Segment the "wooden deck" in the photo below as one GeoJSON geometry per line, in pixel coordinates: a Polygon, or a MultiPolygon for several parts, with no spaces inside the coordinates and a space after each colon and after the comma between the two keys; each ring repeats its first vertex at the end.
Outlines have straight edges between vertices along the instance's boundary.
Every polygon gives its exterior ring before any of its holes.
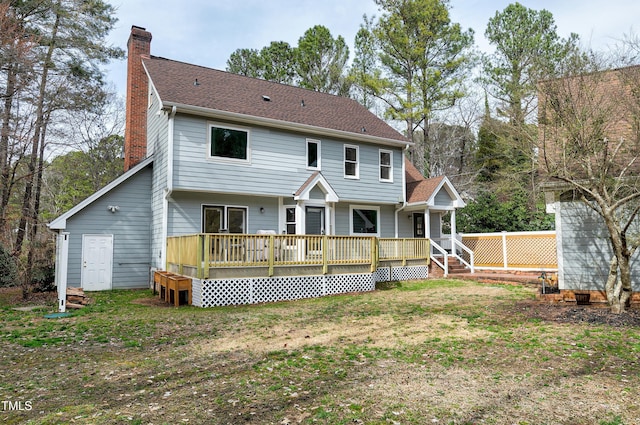
{"type": "Polygon", "coordinates": [[[270,277],[289,273],[290,269],[306,275],[317,274],[322,275],[334,273],[342,273],[346,270],[375,272],[381,264],[396,264],[405,265],[409,262],[421,261],[423,265],[429,263],[430,244],[428,239],[402,239],[359,236],[297,235],[209,234],[193,234],[168,238],[166,269],[178,274],[204,279],[215,277],[227,278],[236,277],[270,277]]]}

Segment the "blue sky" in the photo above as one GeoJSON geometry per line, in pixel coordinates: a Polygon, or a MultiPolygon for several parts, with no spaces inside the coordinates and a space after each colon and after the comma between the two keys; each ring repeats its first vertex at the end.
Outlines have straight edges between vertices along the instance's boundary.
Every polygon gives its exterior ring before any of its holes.
{"type": "MultiPolygon", "coordinates": [[[[132,25],[144,27],[153,34],[151,54],[217,69],[224,69],[229,55],[238,48],[261,48],[273,41],[285,41],[294,46],[307,29],[319,24],[328,27],[334,37],[341,35],[351,47],[364,15],[380,15],[373,0],[183,0],[110,0],[117,9],[118,24],[109,37],[109,42],[124,49],[132,25]]],[[[549,10],[554,16],[560,36],[566,37],[572,32],[579,34],[583,43],[596,49],[605,49],[632,32],[638,33],[640,24],[633,25],[640,15],[640,1],[633,0],[519,0],[527,8],[549,10]]],[[[498,0],[451,0],[451,18],[466,28],[474,28],[475,40],[481,50],[489,51],[490,47],[483,36],[488,19],[514,1],[498,0]]],[[[126,77],[126,61],[120,61],[109,65],[107,79],[113,83],[120,94],[124,97],[126,77]]]]}

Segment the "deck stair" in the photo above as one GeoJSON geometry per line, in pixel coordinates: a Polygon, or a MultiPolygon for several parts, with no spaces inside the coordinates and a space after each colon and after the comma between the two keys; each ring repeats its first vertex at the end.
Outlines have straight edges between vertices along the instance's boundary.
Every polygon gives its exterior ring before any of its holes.
{"type": "MultiPolygon", "coordinates": [[[[449,275],[454,274],[466,274],[470,273],[470,269],[464,264],[456,257],[452,256],[448,256],[448,269],[449,267],[448,273],[449,275]]],[[[444,264],[444,260],[442,256],[434,256],[440,263],[444,264]]]]}
{"type": "Polygon", "coordinates": [[[448,258],[449,274],[457,274],[470,273],[470,269],[464,264],[456,257],[451,257],[451,256],[448,258]]]}

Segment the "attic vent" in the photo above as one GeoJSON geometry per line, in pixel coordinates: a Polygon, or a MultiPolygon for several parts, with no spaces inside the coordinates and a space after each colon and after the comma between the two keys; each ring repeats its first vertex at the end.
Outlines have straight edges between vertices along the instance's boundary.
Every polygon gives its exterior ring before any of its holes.
{"type": "Polygon", "coordinates": [[[263,100],[267,102],[270,102],[271,100],[271,98],[270,97],[266,95],[262,95],[263,100]]]}
{"type": "Polygon", "coordinates": [[[362,125],[361,131],[362,133],[366,133],[366,128],[363,126],[362,125]]]}
{"type": "Polygon", "coordinates": [[[300,104],[303,108],[305,105],[304,99],[302,99],[300,103],[300,104]]]}
{"type": "Polygon", "coordinates": [[[194,86],[198,86],[201,84],[197,81],[199,80],[196,78],[193,84],[194,86]]]}

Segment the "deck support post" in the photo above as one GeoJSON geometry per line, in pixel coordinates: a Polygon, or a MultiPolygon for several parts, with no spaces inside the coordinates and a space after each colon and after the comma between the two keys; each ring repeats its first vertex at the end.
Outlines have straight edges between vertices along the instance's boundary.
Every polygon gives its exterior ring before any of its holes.
{"type": "Polygon", "coordinates": [[[271,277],[274,275],[274,271],[275,249],[275,236],[270,234],[269,239],[269,243],[268,264],[268,276],[271,277]]]}
{"type": "Polygon", "coordinates": [[[327,258],[328,250],[328,238],[325,234],[322,238],[322,272],[325,276],[328,272],[328,262],[327,258]]]}

